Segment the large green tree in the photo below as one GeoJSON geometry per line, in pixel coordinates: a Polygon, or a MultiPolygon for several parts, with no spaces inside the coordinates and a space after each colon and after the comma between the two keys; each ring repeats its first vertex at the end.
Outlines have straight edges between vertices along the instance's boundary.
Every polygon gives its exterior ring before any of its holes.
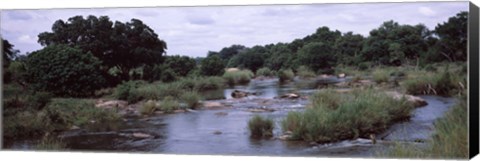
{"type": "Polygon", "coordinates": [[[263,66],[265,62],[266,56],[266,52],[267,52],[265,48],[261,46],[253,46],[255,47],[249,48],[244,52],[238,54],[231,58],[227,66],[229,67],[233,67],[246,68],[254,72],[263,66]]]}
{"type": "Polygon", "coordinates": [[[336,40],[334,47],[338,62],[339,63],[347,65],[353,65],[360,62],[360,53],[362,50],[364,38],[362,35],[358,34],[354,34],[351,32],[347,32],[349,33],[346,33],[336,40]]]}
{"type": "Polygon", "coordinates": [[[179,76],[185,76],[196,67],[196,63],[195,59],[191,58],[187,56],[180,56],[176,55],[174,56],[167,56],[165,62],[163,63],[167,66],[166,67],[171,69],[179,76]]]}
{"type": "Polygon", "coordinates": [[[91,53],[101,61],[104,73],[114,67],[120,70],[120,75],[122,80],[128,79],[128,74],[130,70],[144,65],[152,65],[157,63],[161,63],[167,47],[165,41],[159,39],[157,34],[148,26],[138,19],[132,19],[131,21],[124,23],[117,21],[114,23],[106,16],[94,17],[96,16],[89,16],[85,18],[81,16],[73,16],[66,21],[58,20],[52,25],[52,32],[46,32],[40,33],[38,42],[44,46],[48,46],[58,44],[64,44],[73,47],[77,47],[85,53],[91,53]]]}
{"type": "Polygon", "coordinates": [[[90,96],[95,90],[100,88],[104,82],[104,79],[98,69],[99,69],[101,62],[90,53],[85,53],[80,49],[70,47],[66,45],[60,44],[58,45],[50,45],[40,50],[34,52],[29,55],[26,62],[26,67],[28,75],[28,80],[31,84],[34,90],[39,91],[48,91],[60,96],[90,96]]]}
{"type": "Polygon", "coordinates": [[[467,43],[468,35],[467,31],[468,21],[468,12],[461,12],[450,18],[449,17],[448,21],[437,25],[434,31],[439,38],[439,40],[437,44],[439,49],[439,53],[443,56],[450,61],[467,61],[467,43]]]}
{"type": "Polygon", "coordinates": [[[306,45],[301,49],[299,51],[298,55],[297,60],[300,64],[304,65],[317,72],[328,71],[336,64],[336,58],[333,47],[327,44],[319,42],[313,42],[306,45]]]}
{"type": "Polygon", "coordinates": [[[2,61],[4,69],[6,68],[4,67],[8,67],[9,63],[14,59],[16,55],[19,51],[14,49],[14,45],[13,45],[7,40],[3,40],[5,39],[0,38],[2,45],[1,43],[2,49],[2,61]]]}
{"type": "Polygon", "coordinates": [[[215,76],[222,75],[225,71],[225,65],[222,59],[217,55],[212,55],[202,60],[200,70],[201,74],[207,76],[215,76]]]}

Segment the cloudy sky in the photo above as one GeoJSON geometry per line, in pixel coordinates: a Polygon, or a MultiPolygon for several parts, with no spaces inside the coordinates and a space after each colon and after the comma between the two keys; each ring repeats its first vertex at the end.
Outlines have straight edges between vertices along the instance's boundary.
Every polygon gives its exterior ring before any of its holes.
{"type": "Polygon", "coordinates": [[[59,19],[65,20],[76,15],[86,16],[91,15],[99,16],[106,15],[113,21],[127,22],[132,18],[140,19],[149,26],[158,34],[159,38],[166,41],[168,46],[167,55],[206,56],[208,51],[218,51],[233,44],[241,44],[248,47],[280,42],[290,42],[297,38],[302,38],[315,32],[318,27],[326,26],[334,30],[338,30],[344,33],[350,31],[368,36],[369,31],[380,26],[384,21],[393,20],[402,24],[409,24],[413,25],[421,23],[432,29],[438,24],[445,21],[459,12],[468,10],[468,2],[423,2],[421,3],[380,3],[346,4],[290,5],[237,6],[187,7],[130,8],[76,9],[26,10],[2,10],[0,20],[0,32],[2,37],[10,41],[22,53],[31,52],[42,48],[37,42],[39,32],[51,31],[52,24],[59,19]]]}

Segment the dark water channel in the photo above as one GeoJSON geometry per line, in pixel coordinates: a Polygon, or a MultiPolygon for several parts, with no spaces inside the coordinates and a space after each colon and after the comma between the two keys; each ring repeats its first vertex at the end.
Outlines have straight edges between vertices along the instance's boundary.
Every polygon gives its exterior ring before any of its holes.
{"type": "MultiPolygon", "coordinates": [[[[67,144],[69,149],[87,151],[142,152],[169,154],[198,154],[221,155],[255,155],[278,156],[354,156],[365,157],[374,156],[378,149],[383,149],[388,145],[381,142],[372,145],[368,139],[348,140],[336,143],[315,145],[299,141],[284,141],[277,139],[250,139],[247,121],[256,114],[271,118],[275,121],[274,137],[281,135],[280,122],[285,118],[289,111],[302,111],[309,100],[300,99],[279,101],[265,108],[275,108],[275,112],[265,112],[255,113],[247,110],[256,106],[259,99],[270,99],[286,93],[295,92],[305,95],[309,95],[316,91],[313,87],[318,86],[318,82],[313,81],[298,83],[292,83],[280,85],[277,80],[269,80],[256,80],[245,86],[238,86],[220,91],[227,98],[220,101],[232,103],[232,108],[216,110],[199,110],[191,112],[173,114],[159,115],[141,119],[130,119],[125,122],[125,127],[119,131],[113,132],[89,133],[66,133],[62,138],[67,144]],[[257,92],[260,95],[247,97],[240,100],[231,99],[230,93],[235,89],[257,92]],[[135,138],[128,134],[136,132],[146,133],[152,136],[147,138],[135,138]]],[[[413,115],[410,121],[395,124],[382,135],[386,142],[391,141],[408,141],[425,140],[429,138],[433,131],[433,122],[444,114],[454,103],[454,99],[435,96],[420,96],[428,102],[427,106],[419,108],[413,111],[413,115]]],[[[16,149],[24,147],[26,143],[17,143],[12,148],[16,149]]],[[[332,80],[335,82],[344,80],[332,80]]]]}

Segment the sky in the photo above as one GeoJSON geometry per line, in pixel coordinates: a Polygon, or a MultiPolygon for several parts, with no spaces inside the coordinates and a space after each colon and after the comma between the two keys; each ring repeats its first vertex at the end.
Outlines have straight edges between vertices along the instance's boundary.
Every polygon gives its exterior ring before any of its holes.
{"type": "Polygon", "coordinates": [[[279,5],[243,6],[176,7],[136,8],[106,8],[84,9],[53,9],[31,10],[0,10],[0,36],[14,45],[14,49],[18,49],[23,54],[41,49],[41,45],[37,42],[39,33],[51,31],[52,24],[57,20],[61,19],[65,21],[69,18],[78,15],[86,17],[90,15],[99,16],[107,15],[113,21],[127,22],[134,18],[141,20],[158,34],[160,39],[166,41],[168,47],[166,55],[184,55],[192,57],[205,57],[209,51],[219,51],[224,47],[239,44],[249,47],[281,42],[290,42],[298,38],[302,38],[315,32],[318,27],[326,26],[333,30],[338,30],[344,33],[351,32],[367,36],[371,30],[377,28],[385,21],[393,20],[401,24],[415,25],[421,23],[433,30],[437,24],[445,22],[449,18],[462,11],[468,11],[468,2],[418,2],[414,3],[363,3],[341,4],[279,5]]]}

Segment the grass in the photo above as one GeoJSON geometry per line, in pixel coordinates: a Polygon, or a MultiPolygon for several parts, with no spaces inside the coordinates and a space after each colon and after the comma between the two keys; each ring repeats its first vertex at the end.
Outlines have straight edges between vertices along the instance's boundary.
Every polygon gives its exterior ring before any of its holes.
{"type": "Polygon", "coordinates": [[[140,111],[139,112],[144,115],[150,115],[154,113],[156,111],[157,107],[156,102],[152,100],[148,100],[150,101],[145,102],[140,109],[140,111]]]}
{"type": "Polygon", "coordinates": [[[300,78],[304,79],[313,78],[316,76],[315,72],[314,72],[307,67],[305,66],[300,66],[297,70],[297,74],[300,78]]]}
{"type": "Polygon", "coordinates": [[[274,127],[273,120],[268,118],[264,118],[258,115],[256,115],[248,121],[248,127],[250,131],[252,137],[269,137],[273,136],[273,129],[274,127]]]}
{"type": "Polygon", "coordinates": [[[381,83],[387,83],[389,81],[390,75],[390,71],[385,69],[375,69],[372,74],[373,79],[376,83],[380,84],[381,83]]]}
{"type": "Polygon", "coordinates": [[[434,125],[435,129],[435,132],[431,140],[427,140],[427,147],[423,148],[416,147],[412,145],[397,144],[391,149],[378,155],[399,158],[421,158],[464,159],[468,158],[469,145],[468,140],[468,114],[467,103],[466,98],[464,93],[459,100],[461,100],[443,117],[436,121],[434,125]]]}
{"type": "Polygon", "coordinates": [[[299,140],[312,141],[321,143],[330,142],[361,137],[367,137],[371,134],[375,134],[384,130],[395,121],[410,117],[410,112],[413,106],[405,100],[396,100],[378,91],[370,89],[364,90],[355,90],[351,93],[339,97],[339,94],[332,90],[327,90],[313,95],[311,104],[309,109],[304,112],[293,112],[289,113],[286,119],[282,123],[282,127],[284,131],[292,131],[292,139],[299,140]]]}
{"type": "Polygon", "coordinates": [[[421,94],[430,94],[446,96],[451,96],[457,94],[465,88],[466,82],[466,78],[465,74],[460,73],[454,74],[446,69],[442,72],[434,72],[436,73],[431,72],[421,71],[416,73],[412,73],[413,76],[408,75],[410,78],[402,82],[402,85],[408,94],[412,94],[416,95],[421,94]]]}
{"type": "Polygon", "coordinates": [[[180,108],[180,106],[179,102],[172,97],[166,97],[161,101],[160,106],[160,110],[166,112],[166,113],[170,113],[180,108]]]}
{"type": "Polygon", "coordinates": [[[34,146],[34,149],[39,150],[65,150],[66,148],[66,144],[59,139],[57,139],[54,137],[44,137],[38,144],[34,146]]]}
{"type": "Polygon", "coordinates": [[[168,96],[176,98],[180,98],[183,93],[190,91],[205,91],[219,89],[223,88],[225,85],[225,80],[221,77],[196,77],[194,78],[184,78],[174,82],[168,83],[156,82],[148,84],[136,84],[129,82],[119,85],[115,90],[114,94],[114,98],[122,100],[126,100],[130,103],[134,103],[143,100],[161,100],[168,96]]]}
{"type": "Polygon", "coordinates": [[[284,70],[280,70],[278,73],[279,81],[281,82],[285,82],[293,80],[295,76],[292,70],[291,69],[288,69],[284,70]]]}
{"type": "Polygon", "coordinates": [[[195,109],[199,104],[200,99],[200,95],[195,91],[189,91],[184,93],[180,96],[180,98],[181,100],[186,103],[188,108],[195,109]]]}
{"type": "Polygon", "coordinates": [[[255,76],[257,77],[262,76],[266,77],[270,77],[275,75],[274,71],[270,70],[268,67],[264,67],[262,68],[261,68],[256,71],[256,75],[255,76]]]}
{"type": "Polygon", "coordinates": [[[252,71],[248,70],[240,70],[238,71],[234,71],[228,72],[228,71],[224,73],[223,77],[226,81],[228,85],[232,86],[238,84],[245,84],[249,83],[251,79],[252,79],[254,75],[252,71]]]}

